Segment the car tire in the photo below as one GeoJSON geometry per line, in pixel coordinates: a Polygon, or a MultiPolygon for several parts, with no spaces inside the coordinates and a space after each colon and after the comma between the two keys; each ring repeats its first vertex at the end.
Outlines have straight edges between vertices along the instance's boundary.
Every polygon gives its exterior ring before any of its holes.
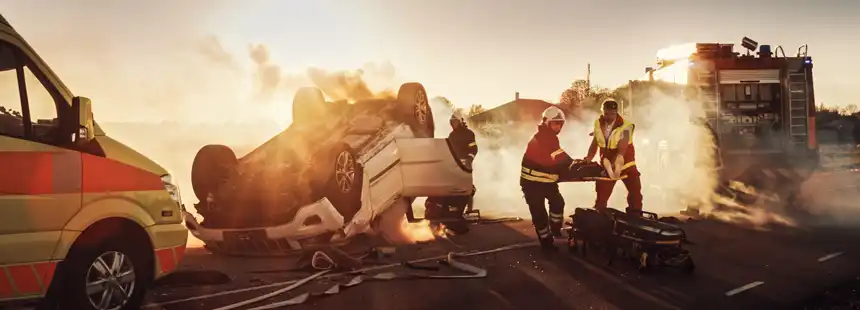
{"type": "Polygon", "coordinates": [[[425,88],[419,83],[406,83],[401,85],[397,97],[399,109],[399,113],[403,120],[413,131],[417,137],[427,138],[434,137],[435,127],[433,116],[425,88]]]}
{"type": "Polygon", "coordinates": [[[238,160],[233,150],[226,146],[222,145],[206,145],[198,151],[193,161],[191,170],[192,188],[196,196],[201,202],[205,202],[209,194],[217,191],[218,187],[226,181],[235,170],[238,164],[238,160]]]}
{"type": "Polygon", "coordinates": [[[361,197],[363,178],[363,168],[357,159],[355,154],[347,144],[342,144],[335,148],[330,162],[332,166],[330,177],[324,194],[343,217],[345,222],[351,220],[361,207],[361,197]]]}
{"type": "Polygon", "coordinates": [[[147,288],[150,286],[154,272],[154,263],[151,256],[139,245],[113,240],[86,246],[78,245],[71,250],[58,269],[58,284],[62,283],[54,292],[50,292],[48,300],[53,304],[52,309],[99,309],[98,304],[100,300],[99,292],[104,292],[105,287],[99,287],[91,284],[90,289],[95,290],[92,294],[88,294],[88,284],[100,280],[114,281],[119,287],[132,292],[121,295],[126,297],[113,296],[114,306],[106,309],[139,309],[145,297],[147,288]],[[99,261],[104,262],[101,268],[107,267],[112,277],[99,276],[99,261]],[[123,257],[118,269],[110,268],[117,257],[123,257]]]}
{"type": "Polygon", "coordinates": [[[293,124],[301,125],[312,123],[319,120],[319,118],[325,116],[328,106],[321,90],[315,87],[302,87],[297,90],[294,96],[292,108],[292,112],[293,124]]]}

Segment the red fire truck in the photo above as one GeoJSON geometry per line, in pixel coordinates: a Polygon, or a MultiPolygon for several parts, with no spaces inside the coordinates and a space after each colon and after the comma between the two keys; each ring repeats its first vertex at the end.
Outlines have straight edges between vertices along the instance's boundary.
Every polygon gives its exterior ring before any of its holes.
{"type": "Polygon", "coordinates": [[[816,139],[812,60],[807,54],[806,45],[800,47],[794,56],[788,57],[780,45],[773,54],[770,45],[761,45],[748,38],[744,38],[742,46],[746,48],[746,53],[734,52],[734,44],[710,43],[689,44],[690,53],[681,57],[658,60],[657,68],[646,68],[647,77],[639,81],[631,81],[624,105],[625,113],[635,118],[637,107],[647,104],[653,88],[671,89],[691,102],[701,105],[702,114],[695,120],[710,129],[715,138],[717,155],[723,165],[719,174],[722,184],[737,181],[776,194],[784,200],[793,202],[800,184],[810,176],[819,164],[819,148],[816,139]]]}

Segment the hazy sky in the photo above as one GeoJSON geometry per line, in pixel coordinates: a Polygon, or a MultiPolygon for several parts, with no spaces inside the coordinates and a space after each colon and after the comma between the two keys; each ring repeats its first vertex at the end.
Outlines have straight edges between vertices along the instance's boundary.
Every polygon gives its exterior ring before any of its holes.
{"type": "MultiPolygon", "coordinates": [[[[141,73],[135,79],[157,93],[162,85],[151,81],[173,73],[155,70],[163,52],[183,46],[177,42],[217,35],[228,52],[246,58],[248,44],[261,43],[268,46],[272,61],[285,72],[302,73],[310,64],[327,69],[355,69],[369,62],[392,63],[398,79],[424,82],[431,94],[449,97],[456,105],[481,104],[491,107],[511,100],[517,90],[525,97],[557,101],[562,90],[574,79],[585,77],[586,63],[591,62],[593,82],[609,87],[643,75],[643,69],[654,61],[657,49],[678,43],[717,41],[737,44],[746,35],[764,44],[782,45],[787,54],[793,54],[799,45],[808,44],[810,55],[815,58],[816,100],[831,105],[860,104],[860,59],[860,0],[762,0],[722,1],[520,0],[314,0],[229,1],[1,0],[0,10],[58,72],[78,80],[85,64],[101,68],[106,75],[115,75],[112,70],[141,73]],[[98,48],[98,56],[88,56],[82,52],[98,48]]],[[[104,93],[95,89],[94,77],[87,81],[67,81],[77,94],[104,93]]],[[[141,85],[133,85],[128,92],[140,91],[141,85]]],[[[113,88],[126,88],[116,80],[113,88]]],[[[91,95],[98,106],[98,95],[91,95]]],[[[120,114],[112,108],[110,114],[120,114]]]]}

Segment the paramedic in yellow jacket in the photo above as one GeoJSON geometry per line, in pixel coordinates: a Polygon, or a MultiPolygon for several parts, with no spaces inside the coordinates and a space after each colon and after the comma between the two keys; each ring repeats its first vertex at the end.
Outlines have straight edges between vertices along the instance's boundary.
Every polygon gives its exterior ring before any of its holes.
{"type": "MultiPolygon", "coordinates": [[[[641,211],[643,197],[641,191],[640,173],[635,164],[635,149],[632,141],[635,125],[631,122],[618,115],[618,103],[610,98],[602,103],[603,115],[594,122],[594,136],[587,155],[584,159],[589,162],[600,149],[600,161],[604,166],[608,162],[616,170],[610,173],[621,179],[628,191],[627,202],[627,212],[641,211]]],[[[607,208],[607,204],[616,182],[615,180],[597,180],[595,185],[596,196],[595,209],[602,211],[607,208]]]]}

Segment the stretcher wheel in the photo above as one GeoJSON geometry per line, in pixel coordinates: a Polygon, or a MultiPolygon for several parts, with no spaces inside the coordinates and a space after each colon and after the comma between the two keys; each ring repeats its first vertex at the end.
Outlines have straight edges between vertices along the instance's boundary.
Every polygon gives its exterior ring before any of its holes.
{"type": "Polygon", "coordinates": [[[568,252],[572,254],[577,252],[578,250],[577,242],[576,238],[571,235],[571,236],[568,237],[568,252]]]}
{"type": "Polygon", "coordinates": [[[651,253],[647,252],[643,252],[639,254],[639,265],[637,269],[641,273],[647,273],[651,271],[655,266],[655,256],[651,253]]]}
{"type": "Polygon", "coordinates": [[[692,274],[694,271],[696,267],[692,257],[687,257],[684,262],[681,268],[682,272],[686,274],[692,274]]]}

